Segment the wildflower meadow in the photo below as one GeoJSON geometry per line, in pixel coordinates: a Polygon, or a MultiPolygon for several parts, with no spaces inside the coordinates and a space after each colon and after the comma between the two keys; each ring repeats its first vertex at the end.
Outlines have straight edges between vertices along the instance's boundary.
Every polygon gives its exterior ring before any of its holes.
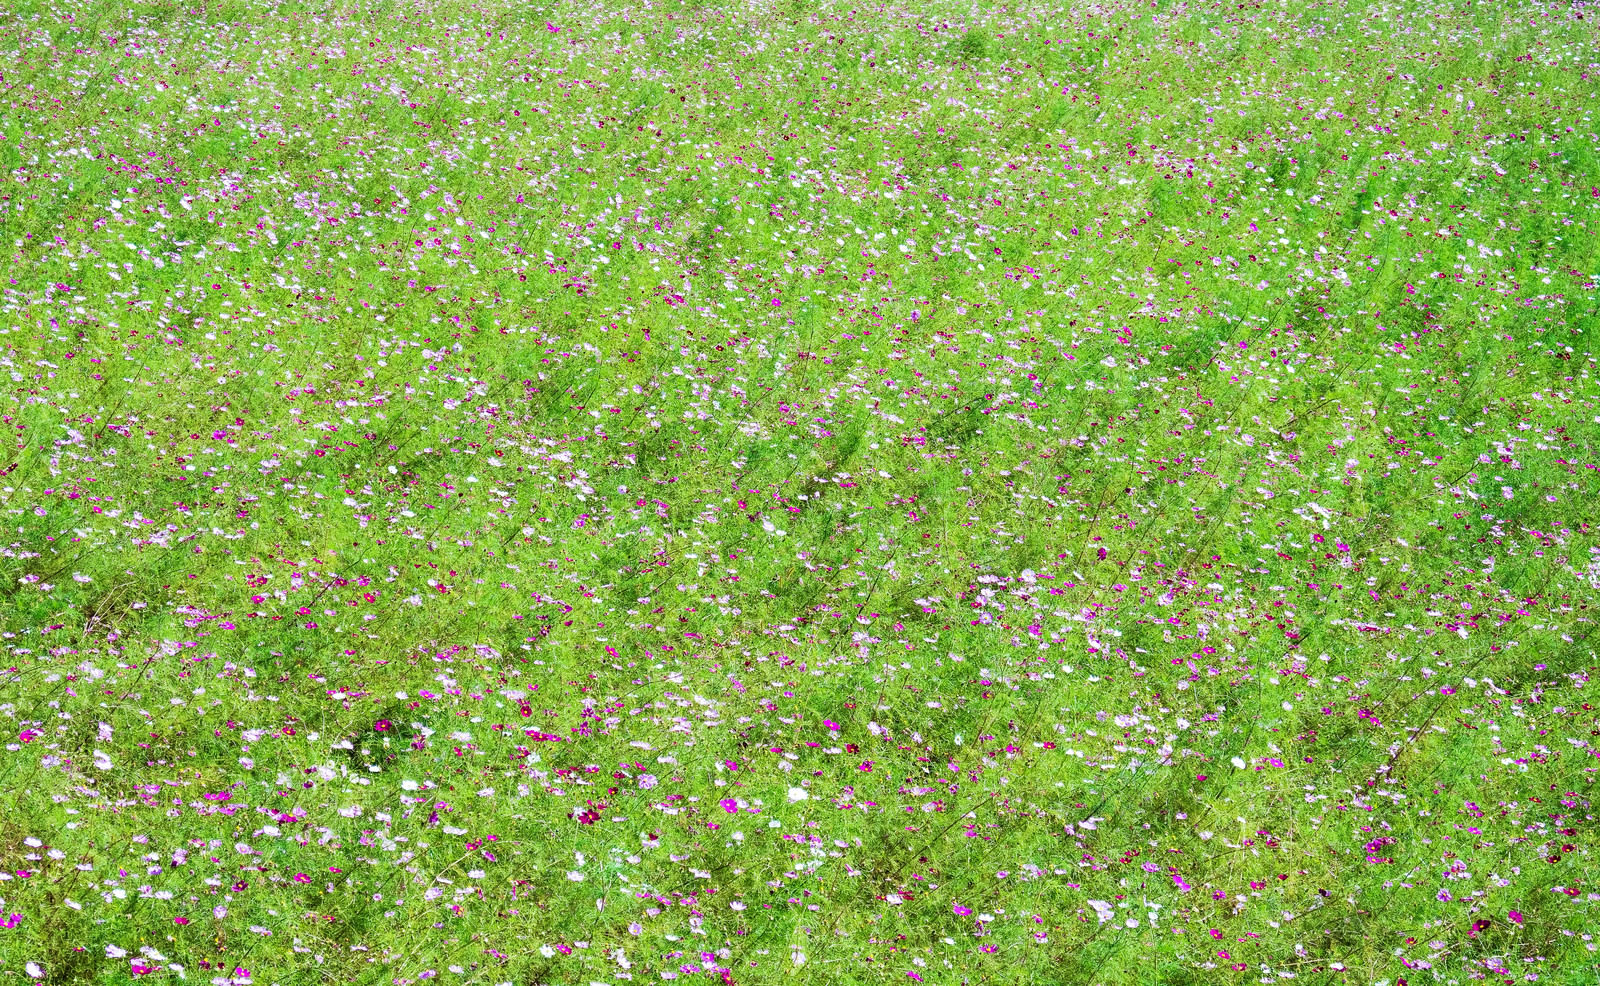
{"type": "Polygon", "coordinates": [[[0,522],[0,983],[419,984],[1336,984],[1597,983],[1600,921],[1596,619],[1600,617],[1600,33],[1595,2],[1380,0],[885,3],[675,0],[13,0],[0,6],[0,522]]]}

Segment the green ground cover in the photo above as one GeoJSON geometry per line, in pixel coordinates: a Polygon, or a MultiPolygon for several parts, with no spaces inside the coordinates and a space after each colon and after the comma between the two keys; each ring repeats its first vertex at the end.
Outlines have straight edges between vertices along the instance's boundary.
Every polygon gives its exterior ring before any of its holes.
{"type": "Polygon", "coordinates": [[[1600,390],[1596,387],[1599,7],[1573,3],[750,3],[111,3],[17,0],[0,11],[0,371],[4,377],[0,560],[0,982],[723,983],[1591,983],[1597,976],[1595,604],[1600,597],[1600,390]]]}

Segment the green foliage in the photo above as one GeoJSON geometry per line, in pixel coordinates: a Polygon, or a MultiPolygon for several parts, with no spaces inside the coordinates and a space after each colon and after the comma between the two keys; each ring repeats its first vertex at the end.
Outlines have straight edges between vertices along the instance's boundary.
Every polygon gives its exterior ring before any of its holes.
{"type": "Polygon", "coordinates": [[[1593,979],[1594,596],[1600,587],[1596,137],[1591,115],[1593,17],[1529,4],[849,7],[820,0],[593,7],[278,0],[22,3],[0,10],[0,221],[8,258],[0,337],[8,447],[0,456],[0,709],[10,725],[0,756],[0,978],[24,982],[730,982],[1373,983],[1593,979]]]}

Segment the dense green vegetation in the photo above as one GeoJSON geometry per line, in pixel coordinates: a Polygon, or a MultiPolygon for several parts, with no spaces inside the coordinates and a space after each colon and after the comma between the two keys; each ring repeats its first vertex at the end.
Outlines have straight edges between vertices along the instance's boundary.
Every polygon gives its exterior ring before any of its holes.
{"type": "Polygon", "coordinates": [[[1600,581],[1595,226],[1600,214],[1595,7],[1539,3],[766,4],[123,3],[19,0],[0,10],[3,427],[1,556],[0,982],[421,983],[1006,983],[1594,983],[1596,964],[1594,613],[1600,581]]]}

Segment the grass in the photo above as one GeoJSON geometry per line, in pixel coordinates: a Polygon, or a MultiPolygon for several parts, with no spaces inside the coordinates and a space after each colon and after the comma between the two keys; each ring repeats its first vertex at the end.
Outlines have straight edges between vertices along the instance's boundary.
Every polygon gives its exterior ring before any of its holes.
{"type": "Polygon", "coordinates": [[[773,982],[1356,983],[1595,982],[1593,603],[1600,588],[1595,229],[1600,207],[1594,15],[1581,5],[1450,3],[1000,5],[652,4],[23,2],[0,11],[0,226],[9,255],[0,318],[3,419],[0,708],[10,723],[0,764],[0,982],[467,983],[773,982]]]}

